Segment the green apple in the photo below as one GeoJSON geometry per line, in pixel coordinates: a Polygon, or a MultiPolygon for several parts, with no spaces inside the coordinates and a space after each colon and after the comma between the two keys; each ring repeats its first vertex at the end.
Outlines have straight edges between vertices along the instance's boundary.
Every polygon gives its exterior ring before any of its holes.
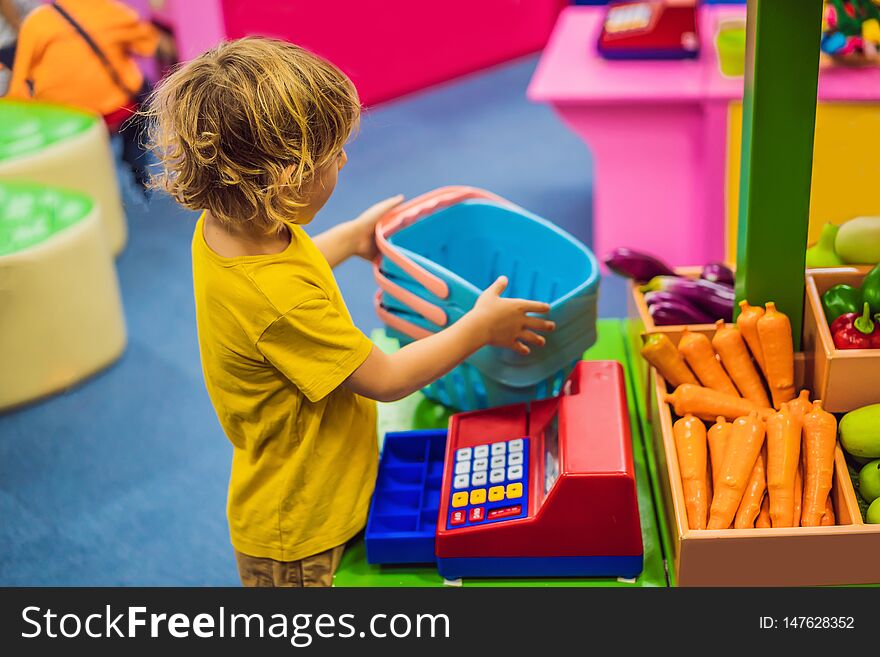
{"type": "Polygon", "coordinates": [[[871,502],[880,497],[880,458],[866,464],[861,470],[859,474],[859,493],[866,502],[871,502]]]}
{"type": "Polygon", "coordinates": [[[850,412],[843,416],[839,424],[839,433],[840,441],[844,449],[850,454],[857,457],[867,457],[873,459],[880,458],[880,404],[873,404],[850,412]]]}
{"type": "Polygon", "coordinates": [[[874,500],[868,508],[866,516],[866,520],[868,524],[880,524],[880,498],[874,500]]]}

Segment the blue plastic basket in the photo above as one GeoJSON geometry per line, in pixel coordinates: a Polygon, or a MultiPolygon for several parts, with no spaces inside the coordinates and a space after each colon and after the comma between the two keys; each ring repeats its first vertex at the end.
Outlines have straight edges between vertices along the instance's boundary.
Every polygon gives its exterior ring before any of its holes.
{"type": "Polygon", "coordinates": [[[395,297],[386,286],[381,298],[383,314],[389,324],[389,334],[406,344],[428,332],[435,332],[459,319],[472,308],[482,291],[503,273],[510,281],[504,296],[530,298],[550,303],[548,318],[556,322],[557,330],[547,336],[547,344],[524,356],[510,350],[491,347],[481,349],[458,368],[425,390],[426,396],[459,410],[473,410],[556,395],[574,364],[595,341],[599,276],[598,262],[588,248],[557,226],[501,199],[469,198],[456,202],[452,202],[391,226],[376,279],[384,277],[398,289],[395,297]],[[430,305],[431,315],[406,303],[405,295],[430,305]],[[432,278],[441,282],[430,288],[425,280],[432,278]]]}
{"type": "Polygon", "coordinates": [[[430,563],[435,561],[435,538],[438,519],[447,434],[447,430],[422,430],[386,434],[378,471],[377,480],[366,527],[365,538],[367,561],[372,564],[430,563]]]}

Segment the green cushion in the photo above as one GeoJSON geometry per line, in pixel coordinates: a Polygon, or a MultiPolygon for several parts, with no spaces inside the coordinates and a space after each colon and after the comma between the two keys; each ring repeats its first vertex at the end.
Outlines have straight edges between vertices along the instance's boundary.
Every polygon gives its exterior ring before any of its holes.
{"type": "Polygon", "coordinates": [[[0,99],[0,161],[35,153],[50,145],[68,139],[89,129],[99,120],[96,116],[83,111],[66,107],[32,102],[0,99]]]}
{"type": "Polygon", "coordinates": [[[93,210],[94,202],[87,196],[78,192],[56,189],[33,183],[15,182],[0,182],[0,256],[18,252],[43,242],[59,232],[85,218],[93,210]]]}

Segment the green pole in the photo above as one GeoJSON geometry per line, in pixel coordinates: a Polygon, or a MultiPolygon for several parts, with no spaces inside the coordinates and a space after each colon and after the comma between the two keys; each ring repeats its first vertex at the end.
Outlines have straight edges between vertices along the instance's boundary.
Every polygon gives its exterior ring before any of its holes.
{"type": "Polygon", "coordinates": [[[747,0],[747,39],[743,112],[741,178],[738,229],[736,290],[737,301],[745,298],[753,305],[774,301],[791,319],[796,351],[800,349],[803,312],[805,255],[808,229],[822,9],[822,0],[747,0]]]}

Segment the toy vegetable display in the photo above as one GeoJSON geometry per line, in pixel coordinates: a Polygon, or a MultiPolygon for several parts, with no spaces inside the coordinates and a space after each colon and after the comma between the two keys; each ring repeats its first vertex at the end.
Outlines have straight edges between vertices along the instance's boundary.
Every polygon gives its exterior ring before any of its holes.
{"type": "Polygon", "coordinates": [[[806,264],[807,268],[826,267],[839,267],[847,264],[862,265],[872,265],[880,262],[880,217],[857,217],[839,225],[826,223],[822,228],[818,241],[807,249],[806,264]]]}
{"type": "MultiPolygon", "coordinates": [[[[764,308],[743,302],[740,320],[735,327],[719,322],[711,341],[707,334],[685,330],[676,349],[668,336],[652,334],[641,354],[662,373],[666,370],[677,383],[674,391],[663,396],[678,418],[672,425],[689,529],[747,529],[769,527],[832,526],[838,523],[839,509],[835,509],[830,491],[833,483],[837,430],[837,418],[823,409],[821,401],[810,401],[809,391],[803,390],[795,397],[793,366],[794,357],[789,318],[769,301],[764,308]],[[689,382],[693,376],[701,385],[689,382]]],[[[880,454],[880,403],[874,408],[841,421],[841,440],[861,455],[880,454]]],[[[874,483],[875,470],[867,469],[868,490],[874,483]]]]}
{"type": "Polygon", "coordinates": [[[834,285],[822,294],[821,300],[826,319],[830,326],[833,340],[837,349],[863,349],[880,348],[880,263],[865,276],[860,288],[844,284],[834,285]]]}

